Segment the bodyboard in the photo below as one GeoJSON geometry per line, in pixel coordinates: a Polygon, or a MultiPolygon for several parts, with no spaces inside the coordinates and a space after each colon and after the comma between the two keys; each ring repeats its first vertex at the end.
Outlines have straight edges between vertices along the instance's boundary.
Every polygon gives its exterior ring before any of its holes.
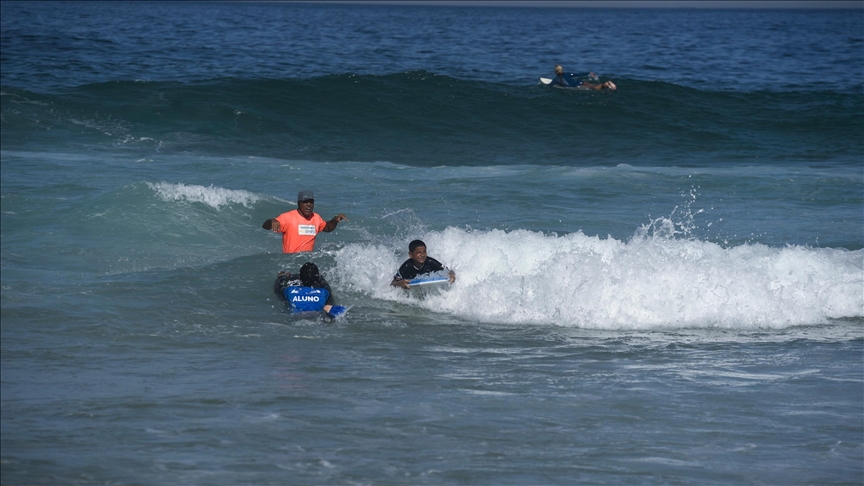
{"type": "Polygon", "coordinates": [[[449,284],[449,278],[441,276],[436,276],[434,277],[420,277],[413,279],[408,282],[411,287],[420,286],[439,286],[445,284],[449,284]]]}

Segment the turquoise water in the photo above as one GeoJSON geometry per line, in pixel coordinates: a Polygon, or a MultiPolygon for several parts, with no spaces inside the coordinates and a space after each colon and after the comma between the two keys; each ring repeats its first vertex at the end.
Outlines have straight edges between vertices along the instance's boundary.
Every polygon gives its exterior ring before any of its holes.
{"type": "Polygon", "coordinates": [[[2,484],[858,484],[864,477],[864,158],[863,11],[652,10],[217,3],[3,3],[0,84],[0,218],[2,484]],[[270,290],[275,273],[315,260],[349,314],[336,322],[288,316],[270,290]],[[350,220],[320,237],[312,254],[281,255],[279,237],[261,229],[261,222],[291,208],[300,189],[313,189],[321,216],[345,213],[350,220]],[[387,285],[415,237],[458,274],[453,287],[416,296],[387,285]],[[615,93],[549,89],[536,83],[558,63],[616,81],[615,93]]]}

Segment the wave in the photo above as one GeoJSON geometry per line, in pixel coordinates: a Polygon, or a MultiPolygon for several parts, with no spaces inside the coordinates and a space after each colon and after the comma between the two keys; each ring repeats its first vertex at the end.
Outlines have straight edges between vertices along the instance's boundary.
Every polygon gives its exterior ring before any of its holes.
{"type": "Polygon", "coordinates": [[[33,143],[154,153],[188,153],[252,155],[323,161],[384,161],[412,165],[546,164],[580,166],[619,164],[683,165],[722,161],[824,161],[857,163],[864,148],[860,133],[864,118],[864,100],[860,94],[818,90],[789,93],[706,91],[660,82],[616,78],[617,92],[562,90],[536,85],[513,85],[464,80],[423,71],[387,75],[334,75],[305,79],[261,79],[221,78],[191,83],[163,82],[113,82],[86,85],[47,95],[5,86],[0,94],[4,149],[18,149],[33,143]]]}
{"type": "Polygon", "coordinates": [[[391,276],[404,256],[395,256],[391,249],[372,244],[348,244],[336,254],[336,273],[345,286],[378,299],[399,302],[469,320],[494,323],[554,325],[596,329],[647,329],[692,328],[757,329],[829,323],[832,319],[864,317],[864,250],[820,249],[797,246],[772,248],[756,243],[727,248],[709,242],[675,236],[671,220],[661,218],[640,230],[628,241],[585,236],[582,232],[561,236],[522,230],[508,232],[499,230],[475,231],[452,228],[422,236],[432,255],[457,271],[457,282],[447,291],[417,299],[399,289],[387,287],[391,276]]]}
{"type": "Polygon", "coordinates": [[[199,202],[216,209],[233,204],[241,204],[245,207],[250,207],[260,198],[256,195],[244,190],[232,190],[219,187],[197,185],[178,183],[177,184],[164,182],[154,183],[146,182],[147,186],[154,191],[164,201],[176,201],[199,202]]]}
{"type": "MultiPolygon", "coordinates": [[[[36,265],[52,272],[114,279],[144,271],[168,275],[186,267],[204,271],[220,282],[265,282],[279,270],[297,267],[314,258],[345,304],[378,307],[394,304],[410,306],[468,321],[526,325],[552,325],[596,329],[643,329],[694,328],[755,329],[824,324],[836,319],[864,319],[864,251],[791,245],[773,247],[758,243],[723,245],[695,235],[692,225],[697,209],[683,208],[681,213],[653,219],[635,230],[630,238],[589,236],[580,231],[562,235],[522,229],[465,229],[449,225],[431,229],[409,210],[392,212],[347,226],[321,240],[312,254],[286,256],[278,253],[278,238],[260,229],[261,221],[292,205],[290,201],[245,190],[161,181],[136,183],[90,197],[71,199],[60,224],[51,229],[57,237],[38,238],[41,218],[14,218],[7,215],[32,211],[37,204],[55,204],[12,194],[4,199],[4,231],[19,235],[5,262],[11,271],[19,265],[36,265]],[[447,291],[420,299],[388,285],[405,256],[407,240],[419,237],[427,242],[430,254],[457,271],[457,283],[447,291]]],[[[268,281],[244,294],[269,298],[268,281]]]]}
{"type": "MultiPolygon", "coordinates": [[[[693,235],[693,210],[684,207],[679,214],[655,218],[635,229],[629,240],[586,235],[580,231],[564,235],[526,230],[444,228],[432,231],[409,217],[393,226],[366,224],[362,231],[346,227],[337,238],[322,240],[314,257],[328,277],[350,301],[372,299],[403,304],[472,321],[524,325],[554,325],[595,329],[661,329],[692,328],[759,329],[830,323],[834,319],[864,318],[864,250],[787,245],[779,248],[757,243],[722,245],[693,235]],[[431,255],[457,271],[458,283],[447,291],[419,299],[389,286],[392,275],[405,258],[404,236],[417,235],[427,243],[431,255]]],[[[148,243],[159,246],[152,255],[171,256],[186,264],[203,245],[211,248],[205,261],[216,262],[243,254],[266,254],[272,249],[256,230],[258,220],[288,205],[288,201],[245,191],[194,185],[150,182],[125,188],[122,196],[132,205],[142,205],[138,198],[159,202],[161,211],[148,210],[150,227],[165,227],[169,233],[183,233],[181,246],[176,238],[148,243]]],[[[310,255],[287,259],[297,266],[310,255]]],[[[242,279],[254,278],[252,274],[236,276],[242,279]]]]}

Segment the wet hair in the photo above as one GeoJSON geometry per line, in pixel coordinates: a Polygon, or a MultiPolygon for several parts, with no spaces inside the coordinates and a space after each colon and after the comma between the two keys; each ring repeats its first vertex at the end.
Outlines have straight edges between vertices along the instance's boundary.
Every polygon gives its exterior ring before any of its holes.
{"type": "Polygon", "coordinates": [[[320,275],[318,267],[312,262],[307,262],[301,267],[300,272],[300,279],[303,285],[308,287],[317,285],[320,279],[320,275]]]}
{"type": "Polygon", "coordinates": [[[414,240],[409,243],[409,252],[414,252],[416,248],[421,246],[426,248],[426,244],[421,240],[414,240]]]}

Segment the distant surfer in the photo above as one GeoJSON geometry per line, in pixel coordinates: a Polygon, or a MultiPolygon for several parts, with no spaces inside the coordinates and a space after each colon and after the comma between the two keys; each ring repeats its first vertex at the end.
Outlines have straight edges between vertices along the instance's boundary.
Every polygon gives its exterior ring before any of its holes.
{"type": "Polygon", "coordinates": [[[319,232],[331,232],[336,228],[339,222],[349,220],[343,213],[338,214],[326,223],[321,216],[314,212],[314,196],[312,190],[301,190],[298,194],[297,202],[298,208],[284,213],[275,218],[269,219],[264,222],[262,227],[267,230],[282,234],[282,243],[283,253],[310,252],[314,250],[315,238],[319,232]]]}
{"type": "Polygon", "coordinates": [[[427,249],[425,243],[420,240],[414,240],[409,243],[409,259],[402,264],[395,275],[390,285],[410,289],[409,281],[420,275],[423,275],[444,270],[448,270],[449,274],[449,284],[455,282],[455,272],[445,266],[435,259],[427,255],[427,249]]]}
{"type": "Polygon", "coordinates": [[[321,310],[331,317],[337,317],[346,311],[345,307],[336,305],[332,290],[327,282],[320,274],[318,267],[313,262],[307,262],[301,268],[298,274],[283,271],[278,274],[273,286],[274,293],[282,300],[288,300],[285,290],[294,287],[313,289],[324,289],[328,294],[323,304],[317,301],[309,302],[312,298],[308,292],[304,291],[297,294],[297,300],[302,302],[289,302],[293,309],[299,311],[312,311],[321,310]]]}
{"type": "Polygon", "coordinates": [[[556,76],[550,83],[543,83],[557,86],[575,88],[582,88],[596,90],[607,89],[616,90],[617,86],[611,81],[606,81],[602,83],[591,83],[578,78],[590,77],[592,79],[597,80],[596,74],[592,72],[579,74],[565,74],[563,67],[557,64],[554,69],[556,76]]]}

